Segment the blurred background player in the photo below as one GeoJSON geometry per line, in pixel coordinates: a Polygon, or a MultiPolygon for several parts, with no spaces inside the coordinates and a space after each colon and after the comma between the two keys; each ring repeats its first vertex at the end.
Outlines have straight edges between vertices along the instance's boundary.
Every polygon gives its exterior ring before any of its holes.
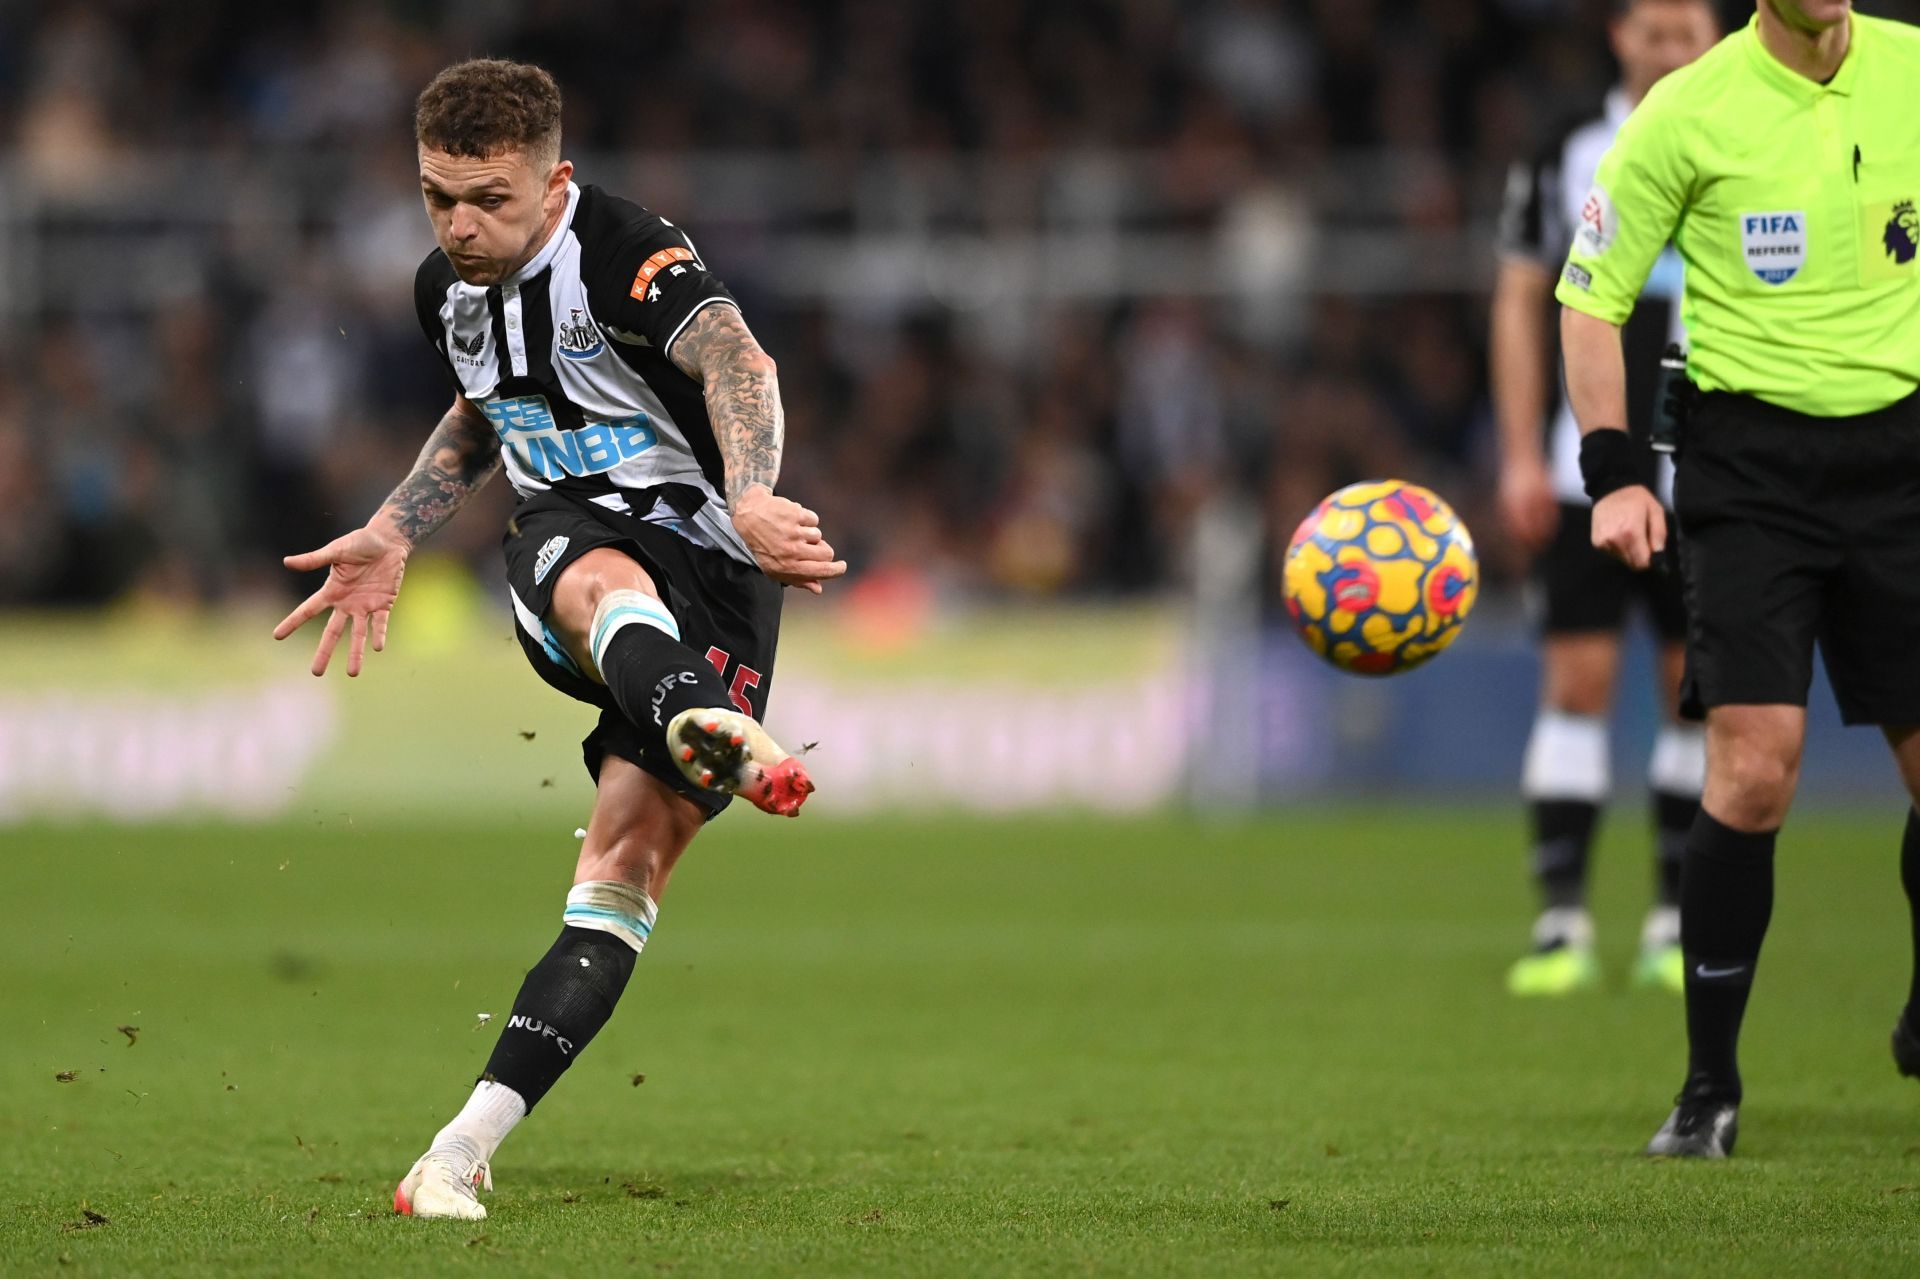
{"type": "MultiPolygon", "coordinates": [[[[1662,719],[1650,762],[1656,899],[1643,924],[1633,983],[1679,992],[1684,985],[1678,910],[1681,853],[1698,805],[1705,763],[1703,731],[1678,720],[1676,708],[1684,658],[1685,618],[1680,581],[1672,573],[1636,574],[1592,548],[1590,507],[1578,467],[1579,431],[1564,397],[1553,393],[1550,436],[1542,438],[1550,404],[1548,376],[1553,290],[1601,157],[1631,110],[1661,77],[1701,56],[1718,37],[1718,21],[1709,0],[1617,0],[1608,35],[1622,74],[1598,114],[1559,130],[1530,161],[1517,163],[1510,173],[1500,226],[1500,264],[1490,314],[1490,382],[1500,453],[1499,507],[1509,535],[1534,558],[1533,576],[1543,633],[1541,704],[1525,753],[1521,786],[1530,816],[1533,869],[1543,904],[1533,930],[1533,950],[1509,969],[1508,986],[1515,995],[1560,995],[1594,987],[1600,978],[1586,893],[1590,853],[1611,784],[1608,718],[1621,662],[1623,628],[1635,600],[1641,602],[1660,644],[1656,672],[1662,719]]],[[[1667,342],[1685,338],[1679,319],[1682,267],[1669,247],[1648,282],[1624,334],[1633,430],[1644,440],[1655,412],[1659,355],[1667,342]]],[[[1651,479],[1670,502],[1672,468],[1663,459],[1651,479]]]]}

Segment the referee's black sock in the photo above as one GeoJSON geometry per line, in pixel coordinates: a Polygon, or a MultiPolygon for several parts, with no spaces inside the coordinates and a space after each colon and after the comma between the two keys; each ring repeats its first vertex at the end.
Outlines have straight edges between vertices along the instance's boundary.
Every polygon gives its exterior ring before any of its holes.
{"type": "Polygon", "coordinates": [[[1902,842],[1901,877],[1910,905],[1914,960],[1914,967],[1906,1013],[1908,1026],[1920,1029],[1920,814],[1910,808],[1902,842]]]}
{"type": "Polygon", "coordinates": [[[1681,934],[1686,966],[1685,988],[1689,1055],[1688,1092],[1739,1101],[1742,1087],[1737,1066],[1737,1039],[1773,903],[1774,851],[1777,831],[1743,833],[1721,823],[1702,807],[1690,832],[1681,889],[1681,934]]]}

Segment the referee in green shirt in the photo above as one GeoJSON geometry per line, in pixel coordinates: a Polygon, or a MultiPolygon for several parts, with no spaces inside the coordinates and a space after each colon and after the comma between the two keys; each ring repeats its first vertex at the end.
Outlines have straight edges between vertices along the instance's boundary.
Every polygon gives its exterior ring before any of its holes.
{"type": "MultiPolygon", "coordinates": [[[[1816,638],[1845,721],[1882,727],[1911,794],[1920,790],[1920,378],[1920,29],[1851,12],[1851,0],[1759,0],[1754,21],[1651,90],[1600,165],[1558,287],[1568,394],[1582,430],[1581,469],[1593,506],[1593,543],[1639,569],[1665,550],[1669,531],[1628,436],[1620,330],[1659,251],[1671,240],[1687,265],[1683,314],[1690,341],[1689,377],[1702,393],[1683,431],[1674,503],[1690,620],[1683,706],[1707,722],[1708,763],[1701,812],[1688,838],[1681,898],[1690,1066],[1676,1108],[1648,1146],[1648,1154],[1722,1157],[1733,1149],[1742,1087],[1735,1058],[1738,1032],[1772,906],[1774,841],[1795,791],[1816,638]]],[[[1920,1077],[1920,964],[1892,1041],[1898,1068],[1920,1077]]],[[[1909,814],[1901,859],[1920,959],[1920,816],[1909,814]]]]}

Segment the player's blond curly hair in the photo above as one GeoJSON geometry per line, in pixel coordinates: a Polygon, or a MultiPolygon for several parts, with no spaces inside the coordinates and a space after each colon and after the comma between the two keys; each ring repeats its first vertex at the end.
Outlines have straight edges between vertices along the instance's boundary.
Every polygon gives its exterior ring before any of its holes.
{"type": "Polygon", "coordinates": [[[562,99],[553,77],[540,66],[500,59],[469,59],[444,68],[418,96],[415,115],[416,138],[420,145],[455,156],[485,158],[522,150],[537,162],[554,163],[559,159],[562,99]]]}

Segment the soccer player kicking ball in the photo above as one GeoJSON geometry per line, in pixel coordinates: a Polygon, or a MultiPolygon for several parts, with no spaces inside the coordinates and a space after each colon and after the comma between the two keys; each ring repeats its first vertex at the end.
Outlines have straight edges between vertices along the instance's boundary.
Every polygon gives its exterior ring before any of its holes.
{"type": "Polygon", "coordinates": [[[368,645],[380,652],[409,553],[504,466],[518,499],[503,545],[518,636],[532,665],[554,688],[602,709],[583,751],[598,790],[557,941],[529,972],[479,1085],[394,1191],[398,1213],[480,1220],[494,1151],[608,1021],[654,924],[667,877],[699,828],[739,794],[766,812],[794,816],[813,788],[805,768],[762,729],[784,585],[814,590],[845,572],[810,510],[774,493],[784,438],[775,367],[686,235],[664,219],[572,178],[573,165],[560,159],[561,94],[544,69],[500,60],[468,60],[441,71],[417,101],[416,130],[423,197],[439,246],[418,269],[414,295],[421,325],[451,371],[457,394],[413,468],[365,526],[285,563],[294,570],[329,569],[327,582],[279,623],[276,640],[331,608],[311,669],[320,676],[350,627],[347,674],[357,677],[368,645]]]}

